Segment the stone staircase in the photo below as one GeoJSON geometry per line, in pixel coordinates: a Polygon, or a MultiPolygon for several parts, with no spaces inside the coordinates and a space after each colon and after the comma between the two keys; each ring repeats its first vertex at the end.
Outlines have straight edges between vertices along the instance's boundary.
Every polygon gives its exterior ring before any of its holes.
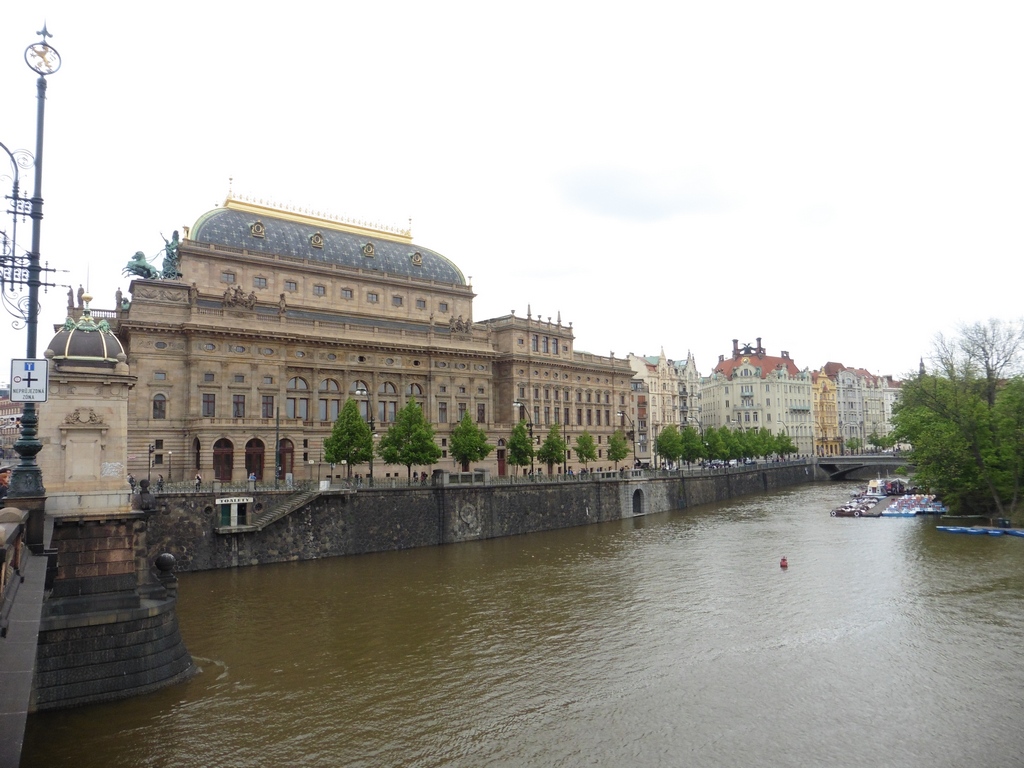
{"type": "Polygon", "coordinates": [[[320,495],[320,489],[309,489],[299,491],[286,497],[276,505],[266,507],[254,517],[251,524],[259,532],[266,527],[299,509],[320,495]]]}

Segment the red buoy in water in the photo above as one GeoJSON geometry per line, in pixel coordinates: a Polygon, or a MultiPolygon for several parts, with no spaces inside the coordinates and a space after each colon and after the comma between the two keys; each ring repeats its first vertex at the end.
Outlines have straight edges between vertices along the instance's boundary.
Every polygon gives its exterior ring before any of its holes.
{"type": "Polygon", "coordinates": [[[780,561],[780,567],[784,569],[789,567],[788,566],[788,562],[787,557],[783,556],[780,561]]]}

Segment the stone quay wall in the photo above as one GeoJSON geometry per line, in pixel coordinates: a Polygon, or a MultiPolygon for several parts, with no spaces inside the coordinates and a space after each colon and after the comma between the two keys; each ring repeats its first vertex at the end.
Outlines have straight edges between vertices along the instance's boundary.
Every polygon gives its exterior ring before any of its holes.
{"type": "MultiPolygon", "coordinates": [[[[595,523],[725,501],[753,493],[767,492],[820,479],[810,463],[732,469],[709,474],[677,474],[645,478],[618,477],[581,481],[455,486],[431,486],[391,488],[361,488],[355,493],[325,491],[298,510],[258,531],[242,525],[226,533],[213,494],[188,492],[158,496],[158,509],[148,520],[149,560],[166,551],[176,556],[176,571],[193,571],[368,553],[494,538],[595,523]]],[[[288,491],[252,491],[253,506],[275,505],[288,491]]]]}

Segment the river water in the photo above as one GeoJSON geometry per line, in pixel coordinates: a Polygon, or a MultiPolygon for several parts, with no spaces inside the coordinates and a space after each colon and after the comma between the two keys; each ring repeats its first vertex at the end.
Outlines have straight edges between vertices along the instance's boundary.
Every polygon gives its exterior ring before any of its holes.
{"type": "Polygon", "coordinates": [[[849,495],[849,486],[822,484],[696,510],[512,538],[392,553],[183,575],[178,610],[185,643],[204,671],[190,682],[140,699],[30,717],[21,767],[260,766],[566,767],[589,766],[1014,766],[1024,762],[1024,538],[955,535],[936,531],[934,518],[832,519],[827,511],[849,495]]]}

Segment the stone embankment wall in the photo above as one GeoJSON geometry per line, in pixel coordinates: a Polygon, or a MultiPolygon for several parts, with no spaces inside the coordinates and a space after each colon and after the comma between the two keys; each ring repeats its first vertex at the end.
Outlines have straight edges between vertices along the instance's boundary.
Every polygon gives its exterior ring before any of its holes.
{"type": "MultiPolygon", "coordinates": [[[[800,464],[732,470],[716,474],[644,478],[612,478],[582,482],[556,482],[463,486],[359,489],[355,494],[325,492],[300,509],[259,531],[215,532],[221,518],[212,494],[181,493],[160,496],[158,509],[147,522],[150,560],[163,551],[174,555],[178,572],[357,554],[486,539],[595,523],[724,501],[752,493],[765,492],[816,480],[813,466],[800,464]]],[[[272,505],[287,492],[256,490],[253,504],[272,505]]]]}
{"type": "Polygon", "coordinates": [[[32,709],[40,711],[137,696],[188,678],[196,671],[179,633],[173,576],[162,582],[148,572],[154,558],[147,557],[145,520],[137,512],[129,517],[115,516],[110,519],[56,519],[51,543],[56,553],[57,571],[50,594],[43,604],[38,639],[32,709]]]}

